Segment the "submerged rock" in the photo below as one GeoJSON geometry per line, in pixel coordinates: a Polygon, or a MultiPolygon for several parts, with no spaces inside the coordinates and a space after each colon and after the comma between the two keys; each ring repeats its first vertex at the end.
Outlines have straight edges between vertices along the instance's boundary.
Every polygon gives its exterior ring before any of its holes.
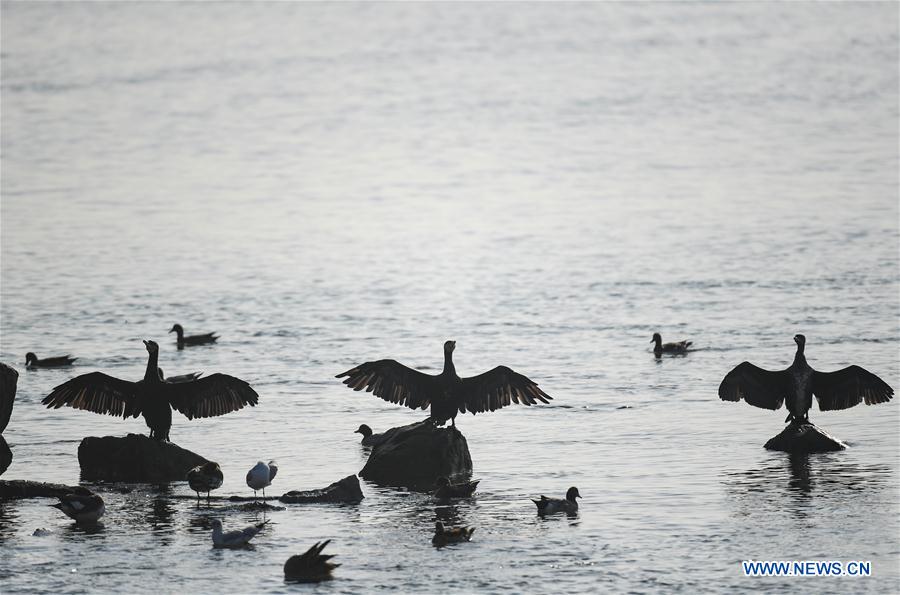
{"type": "Polygon", "coordinates": [[[358,503],[364,498],[357,475],[350,475],[322,489],[303,491],[291,491],[284,494],[278,499],[287,504],[324,502],[331,503],[358,503]]]}
{"type": "Polygon", "coordinates": [[[0,500],[32,498],[39,497],[59,497],[68,494],[78,494],[88,496],[95,495],[91,491],[86,488],[79,486],[69,486],[62,484],[49,483],[25,480],[14,480],[6,481],[0,480],[0,500]]]}
{"type": "Polygon", "coordinates": [[[784,430],[765,444],[765,449],[793,453],[811,453],[836,451],[846,449],[847,445],[827,433],[810,422],[799,422],[794,420],[784,430]]]}
{"type": "Polygon", "coordinates": [[[83,479],[94,480],[149,483],[185,480],[187,474],[192,468],[210,462],[201,456],[172,443],[155,440],[143,435],[129,434],[125,437],[85,437],[78,448],[78,457],[83,479]]]}
{"type": "Polygon", "coordinates": [[[18,372],[5,364],[0,363],[0,433],[2,433],[7,427],[11,414],[16,393],[17,386],[18,372]]]}
{"type": "Polygon", "coordinates": [[[471,475],[472,462],[465,437],[455,427],[438,428],[427,420],[405,426],[390,429],[384,432],[381,442],[374,446],[366,464],[359,474],[363,478],[383,485],[396,485],[430,491],[439,477],[452,478],[471,475]]]}

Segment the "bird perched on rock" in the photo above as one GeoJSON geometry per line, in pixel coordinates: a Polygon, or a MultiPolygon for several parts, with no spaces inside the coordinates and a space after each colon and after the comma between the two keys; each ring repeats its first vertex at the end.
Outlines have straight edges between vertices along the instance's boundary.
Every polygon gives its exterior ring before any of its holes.
{"type": "Polygon", "coordinates": [[[465,541],[469,541],[476,528],[467,526],[445,528],[441,521],[437,521],[435,525],[435,533],[432,539],[432,543],[437,546],[442,546],[451,543],[456,543],[465,541]]]}
{"type": "Polygon", "coordinates": [[[355,432],[362,434],[361,444],[364,446],[373,446],[382,440],[383,434],[374,434],[371,428],[365,424],[361,424],[355,432]]]}
{"type": "Polygon", "coordinates": [[[565,499],[548,498],[545,496],[541,495],[539,500],[532,500],[538,508],[538,514],[542,515],[563,512],[571,514],[578,511],[578,504],[576,499],[581,497],[577,487],[570,487],[567,491],[565,499]]]}
{"type": "Polygon", "coordinates": [[[447,477],[439,477],[436,482],[437,487],[433,495],[438,499],[465,498],[471,496],[477,488],[479,480],[467,481],[452,485],[447,477]]]}
{"type": "Polygon", "coordinates": [[[688,348],[692,345],[691,341],[672,342],[663,344],[660,333],[654,333],[650,341],[655,343],[653,350],[654,354],[657,358],[664,354],[680,355],[688,352],[688,348]]]}
{"type": "Polygon", "coordinates": [[[284,574],[286,580],[301,582],[318,582],[333,579],[332,571],[341,565],[329,561],[335,555],[325,555],[321,553],[331,540],[327,540],[315,544],[304,553],[290,557],[284,565],[284,574]]]}
{"type": "Polygon", "coordinates": [[[217,373],[196,380],[177,383],[171,383],[160,380],[158,369],[158,345],[153,341],[144,341],[149,357],[143,381],[133,382],[119,379],[100,372],[94,372],[78,376],[56,387],[41,403],[50,408],[59,408],[64,406],[127,418],[141,415],[150,429],[150,437],[162,441],[168,441],[173,409],[183,414],[189,419],[219,416],[241,409],[246,405],[253,406],[258,403],[258,394],[244,381],[232,376],[217,373]]]}
{"type": "Polygon", "coordinates": [[[207,492],[207,500],[209,503],[210,492],[221,487],[224,477],[221,469],[217,462],[208,462],[195,467],[188,472],[187,478],[190,488],[197,493],[198,505],[200,501],[200,492],[207,492]]]}
{"type": "Polygon", "coordinates": [[[254,497],[255,499],[257,490],[262,490],[263,494],[263,498],[265,501],[265,495],[264,488],[270,485],[277,473],[278,469],[275,461],[271,461],[267,464],[260,461],[247,473],[246,480],[247,485],[254,490],[254,497]]]}
{"type": "Polygon", "coordinates": [[[804,354],[806,337],[799,333],[794,338],[797,348],[794,360],[787,369],[778,371],[765,370],[745,361],[737,366],[725,376],[719,387],[719,395],[722,400],[737,401],[743,399],[753,406],[774,410],[779,409],[784,402],[789,412],[785,421],[808,422],[808,412],[812,405],[812,396],[816,396],[821,411],[851,408],[863,401],[868,405],[887,402],[892,398],[894,390],[879,377],[858,366],[854,365],[829,373],[815,371],[807,362],[804,354]]]}
{"type": "Polygon", "coordinates": [[[267,521],[249,526],[239,530],[223,532],[222,522],[218,519],[212,520],[212,540],[215,548],[237,548],[245,545],[260,532],[269,521],[267,521]]]}
{"type": "Polygon", "coordinates": [[[28,352],[26,355],[26,359],[25,363],[27,368],[36,368],[40,367],[44,368],[68,366],[79,358],[74,358],[69,355],[40,359],[32,352],[28,352]]]}
{"type": "Polygon", "coordinates": [[[458,377],[451,357],[456,345],[455,341],[447,341],[444,345],[444,367],[440,375],[430,375],[407,367],[391,359],[386,359],[364,363],[335,376],[339,378],[348,377],[342,382],[356,391],[364,389],[385,400],[414,409],[424,409],[430,406],[430,417],[438,426],[449,420],[454,427],[456,414],[468,411],[474,414],[479,412],[494,411],[512,403],[531,405],[540,402],[546,403],[553,399],[531,380],[505,366],[499,366],[478,376],[463,378],[458,377]]]}
{"type": "Polygon", "coordinates": [[[198,379],[202,374],[202,372],[193,372],[185,374],[166,377],[162,369],[158,367],[159,378],[165,382],[176,384],[192,381],[198,379]]]}
{"type": "Polygon", "coordinates": [[[188,346],[201,345],[215,343],[219,337],[214,332],[210,333],[195,335],[185,336],[183,328],[180,324],[174,324],[169,333],[175,332],[177,336],[176,339],[176,344],[179,349],[188,346]]]}
{"type": "Polygon", "coordinates": [[[60,502],[51,506],[59,509],[69,517],[73,519],[79,524],[87,525],[96,523],[105,513],[105,505],[103,500],[99,495],[93,494],[82,494],[70,493],[59,497],[60,502]]]}

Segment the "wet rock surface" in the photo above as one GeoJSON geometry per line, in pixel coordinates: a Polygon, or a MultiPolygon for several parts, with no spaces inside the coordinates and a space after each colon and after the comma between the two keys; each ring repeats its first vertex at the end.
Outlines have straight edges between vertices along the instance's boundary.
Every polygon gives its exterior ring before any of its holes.
{"type": "Polygon", "coordinates": [[[810,453],[838,451],[846,449],[847,445],[811,423],[793,421],[780,433],[765,443],[765,449],[792,453],[810,453]]]}
{"type": "Polygon", "coordinates": [[[125,437],[85,437],[78,447],[78,458],[83,479],[93,481],[99,480],[114,482],[157,482],[182,481],[186,479],[187,472],[194,467],[208,462],[204,457],[169,442],[157,441],[144,435],[129,434],[125,437]]]}
{"type": "Polygon", "coordinates": [[[305,503],[358,503],[364,498],[357,475],[350,475],[322,489],[303,491],[291,491],[284,494],[280,497],[280,501],[288,504],[305,503]]]}
{"type": "Polygon", "coordinates": [[[57,497],[73,493],[85,495],[94,495],[91,491],[86,488],[79,486],[69,486],[62,484],[49,483],[26,480],[14,480],[6,481],[0,480],[0,500],[32,498],[39,497],[57,497]]]}

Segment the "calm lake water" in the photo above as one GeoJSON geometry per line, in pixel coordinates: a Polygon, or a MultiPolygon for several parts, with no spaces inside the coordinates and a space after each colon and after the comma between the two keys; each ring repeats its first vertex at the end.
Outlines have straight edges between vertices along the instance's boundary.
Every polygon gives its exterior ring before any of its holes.
{"type": "Polygon", "coordinates": [[[481,483],[474,500],[439,507],[429,496],[362,483],[366,499],[357,506],[296,506],[268,515],[272,522],[247,551],[212,550],[209,523],[217,516],[234,529],[256,520],[256,514],[194,507],[185,482],[123,490],[93,485],[109,503],[102,530],[84,532],[41,499],[0,503],[0,591],[7,592],[547,592],[896,592],[900,586],[900,414],[898,402],[810,416],[852,447],[844,452],[793,458],[761,448],[787,415],[718,400],[722,375],[744,359],[773,370],[791,363],[795,332],[807,334],[809,363],[825,372],[855,363],[900,386],[898,274],[898,7],[897,3],[641,4],[2,3],[2,360],[20,369],[18,396],[6,437],[16,457],[4,477],[78,483],[77,443],[85,436],[147,432],[142,419],[126,421],[70,409],[48,411],[38,403],[57,383],[94,370],[138,380],[147,361],[141,338],[158,340],[166,373],[225,372],[248,380],[260,393],[260,406],[210,420],[174,419],[171,440],[221,463],[226,481],[219,494],[251,495],[243,476],[258,459],[279,461],[280,471],[269,493],[322,487],[362,468],[366,458],[353,431],[362,422],[378,431],[425,417],[342,386],[333,375],[363,361],[388,357],[437,373],[444,339],[457,339],[456,369],[466,377],[503,363],[531,377],[556,399],[549,405],[459,418],[481,483]],[[746,578],[740,560],[871,560],[870,578],[746,578]],[[335,581],[315,587],[284,584],[283,561],[324,538],[341,564],[335,581]],[[584,495],[578,518],[538,519],[529,497],[563,494],[572,484],[584,495]],[[429,539],[436,518],[477,526],[473,542],[436,551],[429,539]],[[218,346],[177,351],[167,330],[177,321],[191,332],[219,331],[218,346]],[[666,340],[692,339],[697,352],[656,362],[649,349],[654,330],[666,340]],[[25,352],[80,357],[70,370],[24,371],[25,352]]]}

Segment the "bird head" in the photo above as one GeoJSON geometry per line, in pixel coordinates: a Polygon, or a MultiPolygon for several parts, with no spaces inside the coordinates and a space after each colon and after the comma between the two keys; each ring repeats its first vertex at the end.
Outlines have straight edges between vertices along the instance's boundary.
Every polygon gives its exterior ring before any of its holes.
{"type": "Polygon", "coordinates": [[[158,353],[159,347],[157,343],[151,340],[143,340],[148,353],[158,353]]]}
{"type": "Polygon", "coordinates": [[[444,343],[444,351],[447,352],[453,352],[455,348],[456,342],[452,340],[449,340],[444,343]]]}
{"type": "Polygon", "coordinates": [[[661,343],[661,335],[658,333],[654,333],[652,337],[651,342],[654,342],[661,343]]]}
{"type": "Polygon", "coordinates": [[[437,533],[441,533],[444,531],[444,527],[442,522],[440,521],[436,521],[435,526],[435,530],[437,533]]]}
{"type": "Polygon", "coordinates": [[[175,332],[180,334],[183,333],[183,329],[181,325],[179,324],[174,324],[172,328],[168,332],[170,333],[175,332]]]}
{"type": "Polygon", "coordinates": [[[436,485],[439,487],[445,487],[450,485],[449,479],[447,477],[441,476],[443,477],[439,477],[436,481],[436,485]]]}
{"type": "Polygon", "coordinates": [[[570,487],[566,494],[566,499],[574,502],[576,498],[580,498],[581,497],[577,487],[570,487]]]}
{"type": "Polygon", "coordinates": [[[353,433],[359,433],[366,437],[371,436],[373,432],[369,426],[365,424],[361,424],[357,430],[353,433]]]}
{"type": "Polygon", "coordinates": [[[32,363],[32,362],[36,362],[38,358],[37,357],[34,353],[30,352],[29,351],[26,355],[26,365],[28,365],[32,363]]]}
{"type": "Polygon", "coordinates": [[[794,340],[797,345],[802,348],[805,344],[806,339],[804,335],[800,334],[798,334],[794,336],[794,340]]]}
{"type": "Polygon", "coordinates": [[[218,519],[213,519],[211,525],[214,529],[222,529],[222,524],[220,520],[218,519]]]}

